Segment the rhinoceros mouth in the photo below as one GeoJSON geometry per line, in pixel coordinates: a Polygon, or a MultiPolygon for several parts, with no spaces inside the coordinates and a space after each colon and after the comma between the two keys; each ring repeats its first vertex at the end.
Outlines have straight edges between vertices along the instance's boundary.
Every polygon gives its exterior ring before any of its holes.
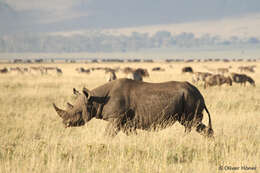
{"type": "Polygon", "coordinates": [[[70,127],[76,127],[85,125],[85,121],[83,119],[81,115],[80,118],[76,121],[74,121],[70,120],[69,122],[65,123],[65,128],[70,127]]]}

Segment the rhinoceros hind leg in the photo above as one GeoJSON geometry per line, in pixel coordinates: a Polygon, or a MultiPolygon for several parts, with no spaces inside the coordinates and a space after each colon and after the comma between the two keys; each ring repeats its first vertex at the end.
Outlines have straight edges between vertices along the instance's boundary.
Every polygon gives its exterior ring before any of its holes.
{"type": "Polygon", "coordinates": [[[202,135],[207,137],[212,138],[213,136],[213,132],[214,134],[213,130],[202,123],[198,124],[198,126],[196,127],[196,131],[202,135]]]}

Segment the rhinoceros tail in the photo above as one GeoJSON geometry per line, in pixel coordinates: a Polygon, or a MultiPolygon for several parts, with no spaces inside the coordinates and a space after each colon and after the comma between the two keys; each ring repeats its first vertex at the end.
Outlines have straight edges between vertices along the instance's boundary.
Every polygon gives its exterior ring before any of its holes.
{"type": "Polygon", "coordinates": [[[213,130],[212,127],[211,119],[210,114],[205,104],[205,109],[208,115],[209,120],[208,127],[209,125],[209,129],[213,130]]]}

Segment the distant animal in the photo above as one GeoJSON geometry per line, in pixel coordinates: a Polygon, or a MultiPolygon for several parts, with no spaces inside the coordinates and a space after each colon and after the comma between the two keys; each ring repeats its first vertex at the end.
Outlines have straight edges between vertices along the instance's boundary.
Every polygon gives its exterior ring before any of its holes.
{"type": "Polygon", "coordinates": [[[188,60],[183,61],[189,63],[190,62],[194,62],[194,59],[186,59],[188,60]]]}
{"type": "Polygon", "coordinates": [[[249,76],[245,74],[231,73],[231,75],[233,82],[242,84],[245,86],[246,85],[246,81],[247,82],[253,86],[255,87],[255,81],[249,76]]]}
{"type": "Polygon", "coordinates": [[[116,70],[109,69],[111,70],[106,70],[105,73],[107,77],[106,77],[108,82],[113,81],[111,80],[116,80],[117,78],[115,71],[116,70]]]}
{"type": "Polygon", "coordinates": [[[44,67],[44,68],[46,72],[46,74],[50,71],[56,71],[57,74],[60,75],[62,74],[62,69],[57,67],[44,67]]]}
{"type": "Polygon", "coordinates": [[[192,76],[192,82],[196,84],[200,81],[203,82],[205,81],[206,77],[213,75],[212,73],[204,72],[194,72],[192,76]]]}
{"type": "Polygon", "coordinates": [[[26,67],[22,68],[23,73],[24,72],[28,72],[27,73],[29,72],[29,68],[27,67],[26,67]]]}
{"type": "Polygon", "coordinates": [[[56,71],[56,68],[58,67],[43,67],[46,71],[48,74],[48,71],[56,71]]]}
{"type": "Polygon", "coordinates": [[[208,67],[209,66],[204,66],[204,68],[210,72],[216,74],[217,72],[218,74],[217,69],[208,67]]]}
{"type": "Polygon", "coordinates": [[[86,69],[82,67],[78,67],[80,68],[76,68],[76,71],[79,73],[88,73],[86,74],[90,73],[90,69],[86,69]]]}
{"type": "Polygon", "coordinates": [[[182,73],[193,73],[193,71],[192,67],[188,67],[190,66],[187,67],[183,67],[182,69],[182,73]]]}
{"type": "Polygon", "coordinates": [[[142,81],[143,81],[143,77],[149,77],[149,73],[148,73],[147,69],[145,69],[139,68],[135,70],[126,77],[133,80],[142,81]]]}
{"type": "Polygon", "coordinates": [[[217,73],[222,74],[224,74],[229,72],[229,68],[217,68],[217,73]]]}
{"type": "Polygon", "coordinates": [[[151,130],[158,130],[172,125],[177,121],[185,127],[185,132],[190,132],[194,127],[197,132],[208,137],[213,137],[213,132],[210,114],[205,104],[204,98],[196,87],[187,82],[181,82],[173,81],[162,83],[149,83],[127,79],[123,78],[109,82],[96,88],[91,91],[85,88],[78,95],[74,105],[70,104],[66,110],[59,109],[54,103],[53,106],[57,113],[62,119],[65,127],[72,127],[81,126],[87,123],[93,118],[101,119],[109,122],[105,130],[106,134],[112,137],[114,137],[120,130],[127,134],[133,133],[137,133],[136,129],[151,130]],[[208,114],[209,120],[208,127],[202,123],[204,108],[208,114]]]}
{"type": "Polygon", "coordinates": [[[46,68],[42,66],[36,67],[32,66],[34,67],[30,67],[30,71],[32,74],[33,70],[35,72],[40,72],[41,75],[47,74],[47,72],[46,68]]]}
{"type": "Polygon", "coordinates": [[[250,72],[254,73],[255,72],[254,68],[257,66],[253,65],[251,66],[239,66],[238,69],[240,72],[250,72]]]}
{"type": "Polygon", "coordinates": [[[107,68],[105,67],[93,67],[89,69],[92,71],[101,70],[105,70],[107,68]]]}
{"type": "Polygon", "coordinates": [[[0,69],[0,73],[5,74],[3,73],[8,73],[8,69],[5,67],[2,69],[0,69]]]}
{"type": "Polygon", "coordinates": [[[9,70],[11,72],[16,72],[20,74],[24,74],[24,72],[23,68],[19,67],[10,67],[9,70]]]}
{"type": "Polygon", "coordinates": [[[156,67],[152,68],[152,71],[165,71],[165,69],[160,67],[156,67]]]}
{"type": "Polygon", "coordinates": [[[107,71],[111,71],[118,72],[120,69],[120,67],[111,68],[109,67],[104,67],[105,73],[107,71]]]}
{"type": "Polygon", "coordinates": [[[207,88],[209,86],[213,86],[217,85],[220,86],[226,83],[227,84],[231,86],[232,86],[232,79],[230,77],[226,77],[222,75],[218,74],[214,75],[212,75],[205,78],[204,87],[205,88],[207,88]]]}
{"type": "Polygon", "coordinates": [[[57,67],[56,70],[57,74],[59,75],[63,74],[62,69],[57,67]]]}
{"type": "Polygon", "coordinates": [[[222,59],[223,62],[230,62],[230,60],[228,59],[222,59]]]}
{"type": "Polygon", "coordinates": [[[129,74],[133,72],[135,70],[133,68],[129,67],[124,67],[126,68],[122,69],[122,72],[125,74],[129,74]]]}

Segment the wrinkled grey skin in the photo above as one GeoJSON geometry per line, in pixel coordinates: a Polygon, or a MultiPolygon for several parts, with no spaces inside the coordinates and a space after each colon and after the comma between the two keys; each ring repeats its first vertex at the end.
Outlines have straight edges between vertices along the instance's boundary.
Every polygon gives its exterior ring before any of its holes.
{"type": "Polygon", "coordinates": [[[53,104],[55,109],[63,120],[65,127],[80,126],[85,124],[93,118],[101,119],[109,122],[105,131],[107,135],[114,136],[121,130],[127,134],[130,132],[136,133],[136,129],[151,130],[155,130],[167,127],[174,124],[177,121],[184,126],[186,132],[190,132],[193,127],[201,134],[209,137],[213,137],[213,132],[210,115],[206,107],[203,97],[197,88],[187,82],[178,82],[174,81],[162,83],[149,83],[127,79],[120,79],[109,82],[90,91],[83,87],[83,94],[74,91],[78,96],[73,106],[69,104],[69,108],[65,111],[60,109],[53,104]],[[209,122],[208,127],[202,123],[204,108],[209,115],[209,122]]]}

